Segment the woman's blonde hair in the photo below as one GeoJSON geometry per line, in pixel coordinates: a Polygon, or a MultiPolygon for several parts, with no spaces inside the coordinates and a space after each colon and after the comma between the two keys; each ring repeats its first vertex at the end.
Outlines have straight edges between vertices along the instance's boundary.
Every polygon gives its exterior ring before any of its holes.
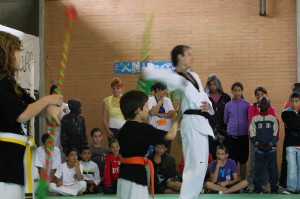
{"type": "Polygon", "coordinates": [[[21,40],[17,37],[9,33],[2,31],[0,31],[0,79],[4,78],[5,77],[9,80],[10,80],[13,86],[16,93],[19,94],[20,92],[18,89],[18,84],[15,78],[15,77],[18,72],[18,68],[16,66],[15,68],[16,62],[15,51],[21,51],[21,40]]]}

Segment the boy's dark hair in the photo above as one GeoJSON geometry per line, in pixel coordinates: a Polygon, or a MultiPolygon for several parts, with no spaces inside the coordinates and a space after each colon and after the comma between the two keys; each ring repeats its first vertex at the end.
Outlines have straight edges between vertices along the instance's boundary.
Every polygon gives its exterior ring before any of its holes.
{"type": "Polygon", "coordinates": [[[86,146],[82,146],[80,149],[80,154],[85,150],[90,150],[90,148],[89,147],[85,145],[86,146]]]}
{"type": "Polygon", "coordinates": [[[77,153],[78,155],[78,152],[75,148],[71,147],[67,147],[67,149],[65,151],[65,155],[68,157],[69,154],[73,151],[77,153]]]}
{"type": "Polygon", "coordinates": [[[254,92],[255,96],[257,92],[260,91],[265,94],[267,94],[267,90],[263,87],[256,87],[254,92]]]}
{"type": "Polygon", "coordinates": [[[292,87],[292,91],[295,91],[300,92],[300,83],[294,83],[292,87]]]}
{"type": "Polygon", "coordinates": [[[109,149],[113,143],[119,143],[117,139],[113,139],[109,141],[109,149]]]}
{"type": "Polygon", "coordinates": [[[178,57],[176,56],[181,55],[183,56],[185,51],[187,50],[185,49],[190,49],[190,47],[186,45],[179,45],[177,46],[176,46],[172,49],[171,54],[171,58],[173,66],[176,67],[178,63],[178,57]]]}
{"type": "Polygon", "coordinates": [[[268,98],[264,96],[265,97],[262,97],[259,99],[258,104],[257,104],[260,109],[260,112],[264,113],[267,112],[268,108],[271,106],[269,98],[268,98]]]}
{"type": "Polygon", "coordinates": [[[50,136],[50,134],[48,133],[44,133],[41,138],[42,143],[45,144],[47,140],[50,136]]]}
{"type": "Polygon", "coordinates": [[[134,119],[136,116],[135,110],[136,111],[139,107],[142,111],[145,104],[148,100],[148,97],[144,92],[136,90],[132,90],[130,91],[129,91],[123,95],[122,96],[120,100],[120,108],[123,115],[126,120],[134,119]]]}
{"type": "Polygon", "coordinates": [[[228,149],[225,145],[221,144],[222,145],[218,145],[217,148],[218,149],[224,150],[227,155],[229,153],[228,149]]]}
{"type": "Polygon", "coordinates": [[[102,137],[102,132],[100,128],[96,127],[96,128],[91,129],[91,136],[93,136],[95,132],[100,132],[102,137]]]}
{"type": "Polygon", "coordinates": [[[158,145],[164,145],[167,149],[168,147],[168,142],[166,141],[163,142],[155,145],[155,146],[158,145]]]}
{"type": "Polygon", "coordinates": [[[290,98],[290,99],[294,98],[298,98],[300,101],[300,93],[296,91],[295,91],[291,93],[290,98]]]}
{"type": "MultiPolygon", "coordinates": [[[[231,87],[231,91],[233,91],[234,87],[236,87],[236,86],[241,88],[242,92],[244,89],[244,87],[242,83],[240,82],[234,82],[231,87]]],[[[241,98],[244,99],[244,97],[245,96],[241,95],[241,98]]]]}
{"type": "Polygon", "coordinates": [[[70,99],[72,100],[68,100],[68,105],[71,112],[75,112],[73,111],[77,112],[79,110],[76,110],[82,106],[82,105],[81,101],[77,99],[70,99]]]}
{"type": "Polygon", "coordinates": [[[58,88],[56,84],[52,84],[52,86],[50,88],[50,94],[52,95],[54,91],[54,90],[58,88]]]}
{"type": "Polygon", "coordinates": [[[156,89],[162,90],[167,89],[167,86],[165,84],[158,82],[157,82],[151,86],[151,90],[155,91],[156,93],[156,89]]]}

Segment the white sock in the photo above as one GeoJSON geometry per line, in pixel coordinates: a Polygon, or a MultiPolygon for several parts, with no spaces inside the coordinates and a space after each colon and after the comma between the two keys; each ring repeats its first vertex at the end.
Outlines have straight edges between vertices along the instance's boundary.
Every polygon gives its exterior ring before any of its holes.
{"type": "Polygon", "coordinates": [[[223,191],[219,191],[219,194],[223,194],[223,191]]]}

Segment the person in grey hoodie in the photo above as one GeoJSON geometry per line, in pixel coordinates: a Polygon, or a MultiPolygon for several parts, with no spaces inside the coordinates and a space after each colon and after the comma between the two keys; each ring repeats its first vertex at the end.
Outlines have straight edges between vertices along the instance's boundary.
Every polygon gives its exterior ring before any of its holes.
{"type": "Polygon", "coordinates": [[[88,144],[86,132],[86,129],[85,120],[81,113],[82,113],[82,105],[80,100],[73,99],[68,101],[68,105],[70,110],[70,113],[64,116],[61,121],[61,144],[64,151],[68,148],[71,147],[75,148],[78,151],[80,151],[81,147],[88,144]]]}
{"type": "Polygon", "coordinates": [[[231,97],[226,93],[223,90],[221,82],[219,78],[214,74],[212,74],[208,76],[208,77],[205,88],[205,91],[209,97],[210,101],[212,102],[212,106],[215,112],[215,114],[211,116],[211,118],[214,122],[210,123],[215,135],[215,139],[211,137],[209,137],[209,151],[213,157],[214,161],[216,158],[216,150],[217,146],[221,143],[226,135],[227,126],[224,122],[224,114],[225,104],[231,101],[231,97]]]}

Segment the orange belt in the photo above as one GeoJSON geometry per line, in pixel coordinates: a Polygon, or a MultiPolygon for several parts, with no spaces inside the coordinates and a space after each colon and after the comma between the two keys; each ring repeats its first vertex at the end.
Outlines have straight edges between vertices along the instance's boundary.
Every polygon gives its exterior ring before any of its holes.
{"type": "Polygon", "coordinates": [[[122,163],[127,164],[137,164],[146,166],[149,165],[150,169],[151,185],[152,198],[154,199],[154,169],[152,161],[146,158],[137,156],[136,157],[122,158],[122,163]]]}

